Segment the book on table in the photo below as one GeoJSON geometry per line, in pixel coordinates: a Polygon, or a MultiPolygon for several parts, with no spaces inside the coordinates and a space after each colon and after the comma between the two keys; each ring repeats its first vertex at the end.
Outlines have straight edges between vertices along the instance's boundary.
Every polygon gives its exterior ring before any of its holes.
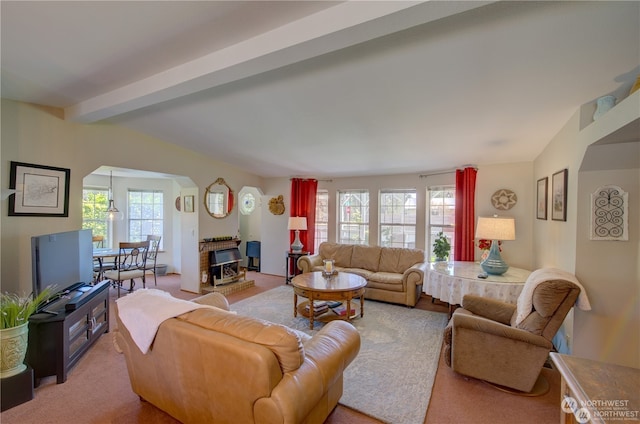
{"type": "MultiPolygon", "coordinates": [[[[323,314],[328,311],[329,307],[326,301],[314,301],[314,316],[317,316],[323,314]]],[[[310,313],[310,305],[308,304],[304,308],[306,313],[310,313]]]]}
{"type": "MultiPolygon", "coordinates": [[[[341,304],[340,306],[333,308],[332,309],[333,312],[340,316],[346,316],[347,312],[347,308],[346,306],[341,304]]],[[[355,308],[352,307],[351,310],[350,316],[354,315],[355,313],[355,308]]]]}

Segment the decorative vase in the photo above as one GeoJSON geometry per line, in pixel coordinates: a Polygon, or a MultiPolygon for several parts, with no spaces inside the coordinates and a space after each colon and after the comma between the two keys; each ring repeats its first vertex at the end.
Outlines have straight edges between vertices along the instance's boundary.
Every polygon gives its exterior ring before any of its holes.
{"type": "Polygon", "coordinates": [[[27,368],[24,362],[27,349],[28,337],[28,322],[19,326],[5,329],[0,329],[1,355],[0,374],[0,378],[4,378],[19,374],[27,368]]]}
{"type": "Polygon", "coordinates": [[[616,99],[614,96],[604,96],[597,99],[596,104],[596,110],[593,116],[593,120],[596,120],[608,111],[615,105],[616,99]]]}

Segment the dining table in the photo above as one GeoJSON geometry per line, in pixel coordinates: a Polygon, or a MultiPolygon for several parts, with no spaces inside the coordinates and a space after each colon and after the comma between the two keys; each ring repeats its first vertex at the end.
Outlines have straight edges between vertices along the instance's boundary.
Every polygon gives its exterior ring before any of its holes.
{"type": "Polygon", "coordinates": [[[105,248],[93,248],[93,256],[94,262],[97,262],[98,266],[94,268],[96,281],[100,281],[103,279],[104,271],[115,268],[115,264],[120,253],[119,249],[105,248]],[[113,258],[113,262],[109,261],[108,265],[106,260],[113,258]]]}

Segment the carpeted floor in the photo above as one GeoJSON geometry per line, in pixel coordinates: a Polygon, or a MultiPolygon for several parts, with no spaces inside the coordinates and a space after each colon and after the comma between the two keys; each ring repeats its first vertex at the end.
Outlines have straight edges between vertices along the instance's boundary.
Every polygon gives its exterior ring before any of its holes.
{"type": "MultiPolygon", "coordinates": [[[[359,354],[346,370],[344,376],[344,391],[340,403],[389,423],[423,424],[438,363],[443,330],[447,322],[447,315],[442,312],[434,312],[374,301],[365,301],[365,315],[351,321],[361,335],[361,348],[359,354]]],[[[323,326],[323,322],[316,322],[313,330],[309,330],[309,320],[299,315],[294,318],[292,312],[293,291],[291,286],[281,286],[233,304],[230,308],[242,315],[247,315],[282,324],[310,334],[316,333],[323,326]]],[[[352,307],[359,312],[359,301],[352,307]]]]}
{"type": "MultiPolygon", "coordinates": [[[[111,334],[105,334],[97,342],[69,373],[67,382],[58,385],[55,381],[55,376],[44,378],[33,400],[0,413],[0,421],[4,424],[60,424],[69,422],[99,424],[177,424],[176,420],[149,404],[141,401],[131,390],[123,356],[117,353],[113,347],[111,334]]],[[[560,421],[560,377],[557,371],[549,369],[542,370],[552,386],[550,392],[538,398],[521,397],[501,392],[480,381],[463,377],[451,371],[444,363],[441,355],[424,424],[468,424],[555,423],[560,421]]],[[[284,277],[250,272],[246,278],[255,280],[255,286],[229,295],[228,300],[232,304],[283,284],[284,277]]],[[[324,424],[376,424],[380,421],[339,404],[326,420],[324,424]]],[[[177,298],[192,299],[196,294],[180,291],[180,275],[159,276],[157,288],[168,291],[177,298]]],[[[439,302],[433,303],[428,296],[422,296],[415,309],[420,309],[447,312],[447,305],[439,302]]],[[[115,318],[111,316],[111,328],[115,328],[115,318]]],[[[115,301],[115,291],[111,291],[111,302],[115,301]]],[[[405,390],[413,390],[409,385],[405,390]]]]}

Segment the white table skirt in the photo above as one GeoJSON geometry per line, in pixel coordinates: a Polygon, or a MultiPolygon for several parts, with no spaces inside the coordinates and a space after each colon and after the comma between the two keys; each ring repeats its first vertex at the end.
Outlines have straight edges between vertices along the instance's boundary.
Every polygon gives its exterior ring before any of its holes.
{"type": "Polygon", "coordinates": [[[477,277],[483,271],[478,263],[472,262],[436,262],[431,264],[425,276],[424,292],[435,298],[453,305],[461,305],[464,294],[472,294],[492,298],[505,302],[515,304],[531,271],[510,267],[506,273],[500,276],[490,275],[485,280],[477,277]]]}

